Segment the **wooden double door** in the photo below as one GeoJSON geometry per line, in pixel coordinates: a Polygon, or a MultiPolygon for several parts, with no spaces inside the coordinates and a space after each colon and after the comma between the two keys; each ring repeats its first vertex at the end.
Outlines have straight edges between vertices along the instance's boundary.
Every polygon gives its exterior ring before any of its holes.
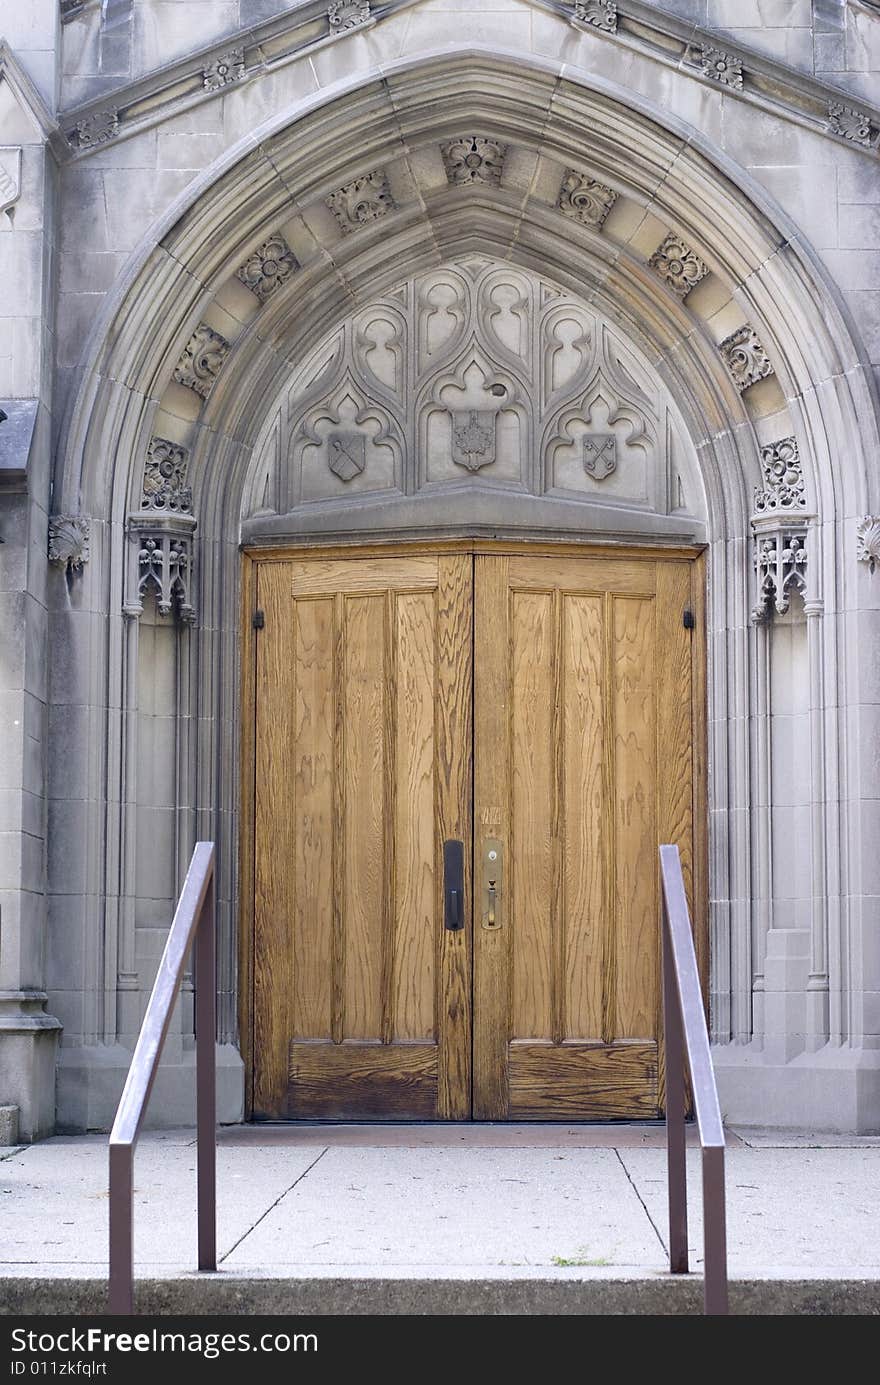
{"type": "Polygon", "coordinates": [[[481,551],[474,545],[361,556],[270,556],[250,560],[249,600],[261,613],[251,655],[253,811],[246,851],[252,847],[252,1110],[256,1119],[554,1119],[652,1118],[662,1108],[657,844],[678,842],[697,919],[702,917],[700,699],[701,642],[692,629],[700,606],[700,564],[690,555],[523,547],[481,551]]]}

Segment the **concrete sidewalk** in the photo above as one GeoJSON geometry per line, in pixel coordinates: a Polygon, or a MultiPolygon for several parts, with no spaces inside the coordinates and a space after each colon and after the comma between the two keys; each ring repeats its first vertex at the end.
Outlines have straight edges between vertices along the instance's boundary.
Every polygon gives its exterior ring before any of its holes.
{"type": "MultiPolygon", "coordinates": [[[[474,1126],[323,1126],[237,1127],[221,1131],[218,1156],[218,1277],[195,1275],[195,1147],[193,1131],[147,1133],[136,1155],[135,1236],[139,1302],[146,1312],[699,1312],[701,1245],[699,1151],[689,1153],[691,1277],[667,1276],[664,1133],[655,1126],[474,1126]]],[[[730,1131],[728,1155],[728,1227],[734,1308],[743,1312],[880,1312],[880,1137],[837,1137],[730,1131]]],[[[100,1312],[107,1269],[107,1137],[56,1138],[0,1155],[0,1312],[100,1312]]]]}

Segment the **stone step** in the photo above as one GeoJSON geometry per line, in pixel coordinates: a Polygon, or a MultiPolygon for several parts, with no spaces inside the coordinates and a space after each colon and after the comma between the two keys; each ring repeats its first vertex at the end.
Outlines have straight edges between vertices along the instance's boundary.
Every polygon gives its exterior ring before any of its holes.
{"type": "MultiPolygon", "coordinates": [[[[140,1279],[136,1290],[137,1312],[147,1315],[290,1315],[299,1316],[406,1315],[685,1315],[702,1313],[702,1279],[698,1276],[646,1276],[604,1272],[560,1271],[560,1276],[472,1277],[259,1277],[228,1274],[140,1279]]],[[[880,1279],[768,1276],[738,1277],[731,1281],[731,1313],[738,1315],[880,1315],[880,1279]]],[[[48,1278],[0,1278],[0,1315],[92,1315],[106,1312],[106,1279],[52,1277],[48,1278]]]]}

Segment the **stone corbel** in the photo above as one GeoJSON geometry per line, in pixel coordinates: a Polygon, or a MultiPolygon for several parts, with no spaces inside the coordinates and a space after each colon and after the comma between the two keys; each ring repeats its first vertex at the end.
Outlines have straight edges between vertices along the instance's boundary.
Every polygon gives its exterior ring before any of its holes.
{"type": "Polygon", "coordinates": [[[195,518],[190,515],[150,513],[131,515],[128,524],[128,547],[124,615],[137,619],[143,612],[145,599],[152,593],[155,597],[159,613],[163,615],[173,614],[182,624],[192,624],[195,620],[193,596],[195,518]]]}
{"type": "Polygon", "coordinates": [[[807,594],[807,570],[809,551],[809,527],[802,516],[776,516],[771,519],[753,519],[754,543],[753,562],[756,580],[757,598],[752,613],[752,623],[757,624],[766,622],[776,613],[783,615],[788,611],[792,594],[799,593],[804,600],[807,594]]]}

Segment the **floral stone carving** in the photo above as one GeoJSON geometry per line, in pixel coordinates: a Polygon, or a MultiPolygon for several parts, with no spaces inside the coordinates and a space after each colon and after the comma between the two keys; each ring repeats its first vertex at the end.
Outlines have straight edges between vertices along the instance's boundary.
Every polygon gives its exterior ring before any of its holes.
{"type": "Polygon", "coordinates": [[[464,185],[479,182],[485,182],[495,186],[500,185],[506,151],[505,145],[491,138],[473,135],[460,137],[441,144],[441,152],[449,183],[456,185],[464,185]]]}
{"type": "Polygon", "coordinates": [[[187,483],[188,451],[181,446],[159,436],[154,436],[150,443],[144,471],[141,505],[142,509],[176,513],[192,513],[192,492],[187,483]]]}
{"type": "Polygon", "coordinates": [[[340,32],[351,29],[367,22],[370,18],[371,11],[369,0],[333,0],[328,11],[328,20],[332,32],[340,32]]]}
{"type": "Polygon", "coordinates": [[[52,516],[49,521],[48,558],[50,562],[62,565],[69,571],[80,571],[89,557],[90,520],[83,516],[52,516]]]}
{"type": "Polygon", "coordinates": [[[762,344],[751,326],[745,325],[732,334],[721,343],[720,350],[731,377],[740,393],[753,384],[773,373],[773,366],[762,344]]]}
{"type": "Polygon", "coordinates": [[[78,121],[75,127],[78,147],[83,148],[89,148],[98,146],[114,138],[118,132],[118,114],[116,110],[109,109],[94,113],[78,121]]]}
{"type": "Polygon", "coordinates": [[[599,182],[574,170],[567,170],[561,186],[557,206],[563,214],[595,229],[600,229],[617,198],[617,193],[599,182]]]}
{"type": "Polygon", "coordinates": [[[454,463],[473,472],[494,462],[496,454],[496,427],[497,411],[472,409],[452,412],[452,459],[454,463]]]}
{"type": "Polygon", "coordinates": [[[718,48],[702,45],[696,60],[702,75],[723,85],[739,90],[743,89],[743,70],[741,60],[718,48]]]}
{"type": "Polygon", "coordinates": [[[205,90],[210,91],[220,90],[224,86],[240,80],[245,74],[244,49],[236,48],[220,56],[206,67],[203,71],[203,85],[205,90]]]}
{"type": "Polygon", "coordinates": [[[833,103],[829,105],[828,127],[831,133],[838,135],[853,143],[867,147],[873,147],[880,138],[880,131],[872,122],[870,117],[867,113],[841,103],[833,103]]]}
{"type": "Polygon", "coordinates": [[[677,296],[683,299],[708,273],[708,267],[696,253],[689,248],[677,234],[669,233],[650,259],[648,264],[667,284],[677,296]]]}
{"type": "Polygon", "coordinates": [[[877,565],[880,561],[880,517],[868,515],[860,520],[857,527],[857,560],[868,563],[870,572],[873,574],[877,565]]]}
{"type": "Polygon", "coordinates": [[[204,399],[208,398],[224,361],[230,349],[230,343],[206,324],[202,323],[197,328],[183,352],[173,374],[173,380],[193,390],[204,399]]]}
{"type": "Polygon", "coordinates": [[[253,251],[246,261],[236,271],[237,278],[257,296],[262,304],[299,268],[299,263],[281,235],[275,234],[253,251]]]}
{"type": "Polygon", "coordinates": [[[796,439],[791,435],[761,448],[761,466],[764,485],[755,489],[755,510],[759,513],[803,509],[806,505],[803,472],[796,439]]]}
{"type": "Polygon", "coordinates": [[[607,32],[616,32],[617,26],[617,7],[616,0],[576,0],[574,7],[574,18],[580,21],[607,32]]]}
{"type": "Polygon", "coordinates": [[[326,199],[328,207],[332,211],[344,235],[379,219],[396,208],[385,171],[376,170],[345,185],[326,199]]]}

